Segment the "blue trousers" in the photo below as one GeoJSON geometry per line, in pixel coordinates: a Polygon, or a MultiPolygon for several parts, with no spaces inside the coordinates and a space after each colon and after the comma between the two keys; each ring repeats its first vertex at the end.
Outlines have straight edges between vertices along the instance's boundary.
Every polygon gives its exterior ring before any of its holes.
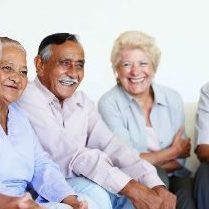
{"type": "Polygon", "coordinates": [[[48,209],[74,209],[70,206],[65,204],[52,202],[48,202],[50,203],[43,203],[39,204],[41,205],[48,209]]]}
{"type": "Polygon", "coordinates": [[[84,177],[74,177],[76,178],[66,179],[69,183],[78,194],[79,198],[81,199],[85,199],[88,201],[89,209],[134,209],[133,205],[132,204],[126,197],[117,195],[109,192],[104,189],[100,186],[88,179],[84,177]]]}
{"type": "Polygon", "coordinates": [[[201,163],[197,171],[195,176],[194,193],[195,198],[197,207],[199,209],[208,209],[209,207],[209,163],[207,162],[203,162],[205,163],[201,163]]]}

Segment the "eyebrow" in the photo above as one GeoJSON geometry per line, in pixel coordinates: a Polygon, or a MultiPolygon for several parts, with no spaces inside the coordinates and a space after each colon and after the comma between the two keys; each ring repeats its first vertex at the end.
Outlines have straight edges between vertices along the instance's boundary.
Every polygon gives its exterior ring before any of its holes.
{"type": "Polygon", "coordinates": [[[28,70],[27,66],[23,66],[23,68],[27,70],[28,72],[28,70]]]}
{"type": "Polygon", "coordinates": [[[60,60],[65,60],[74,61],[78,62],[85,63],[85,59],[81,59],[75,60],[72,58],[67,57],[69,58],[66,57],[61,57],[60,60]]]}
{"type": "Polygon", "coordinates": [[[1,63],[3,64],[7,64],[14,65],[14,63],[10,61],[6,60],[2,60],[1,63]]]}

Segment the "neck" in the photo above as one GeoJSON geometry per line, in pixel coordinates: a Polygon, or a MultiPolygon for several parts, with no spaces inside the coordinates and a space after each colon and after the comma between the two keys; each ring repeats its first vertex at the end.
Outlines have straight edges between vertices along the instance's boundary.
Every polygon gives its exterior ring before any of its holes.
{"type": "Polygon", "coordinates": [[[0,124],[6,133],[7,133],[7,119],[8,111],[8,107],[7,104],[6,106],[4,102],[0,101],[0,124]]]}
{"type": "Polygon", "coordinates": [[[154,93],[152,87],[150,87],[147,91],[142,94],[138,95],[137,95],[134,97],[135,99],[142,109],[146,109],[149,108],[149,109],[151,108],[154,101],[154,93]]]}
{"type": "Polygon", "coordinates": [[[144,114],[146,125],[147,126],[152,127],[151,120],[150,121],[150,116],[152,108],[154,101],[154,93],[152,88],[150,87],[148,91],[144,93],[144,94],[137,97],[135,97],[136,101],[140,107],[144,114]]]}

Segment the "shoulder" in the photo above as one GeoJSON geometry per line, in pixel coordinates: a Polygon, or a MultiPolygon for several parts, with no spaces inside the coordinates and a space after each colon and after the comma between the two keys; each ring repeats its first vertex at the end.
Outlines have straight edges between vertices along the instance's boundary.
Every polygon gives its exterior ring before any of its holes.
{"type": "Polygon", "coordinates": [[[10,110],[12,110],[13,116],[14,117],[18,120],[18,124],[20,124],[30,126],[30,123],[28,119],[27,114],[19,105],[18,103],[12,103],[10,106],[10,110]]]}
{"type": "Polygon", "coordinates": [[[29,81],[26,88],[24,92],[24,94],[29,95],[31,95],[32,92],[38,92],[38,89],[35,83],[35,81],[29,81]]]}
{"type": "Polygon", "coordinates": [[[86,93],[80,90],[81,91],[76,91],[69,99],[71,102],[76,103],[76,104],[82,106],[80,107],[86,108],[95,107],[95,105],[93,101],[94,100],[92,100],[88,97],[86,93]]]}
{"type": "Polygon", "coordinates": [[[208,82],[204,84],[201,89],[201,94],[205,94],[205,95],[209,96],[209,82],[208,82]]]}
{"type": "Polygon", "coordinates": [[[16,103],[12,103],[10,106],[10,110],[12,110],[15,115],[19,115],[17,116],[21,118],[26,118],[26,114],[24,110],[16,103]]]}
{"type": "Polygon", "coordinates": [[[155,84],[153,86],[155,94],[157,98],[157,100],[159,100],[166,105],[167,105],[171,108],[176,108],[183,107],[183,100],[180,94],[175,90],[166,86],[155,84]]]}
{"type": "Polygon", "coordinates": [[[78,102],[84,103],[88,102],[86,103],[91,102],[92,102],[92,101],[84,91],[79,90],[79,91],[74,92],[73,96],[72,94],[72,99],[78,102]]]}
{"type": "Polygon", "coordinates": [[[157,84],[154,84],[155,88],[159,91],[164,95],[167,97],[180,97],[181,99],[180,93],[175,90],[169,87],[157,84]]]}
{"type": "Polygon", "coordinates": [[[27,86],[22,95],[20,99],[20,101],[27,101],[27,102],[31,101],[40,100],[41,95],[42,95],[41,91],[37,87],[34,81],[29,81],[31,82],[28,82],[27,86]]]}
{"type": "Polygon", "coordinates": [[[98,104],[101,105],[104,103],[104,104],[109,103],[109,104],[114,103],[121,103],[124,98],[124,94],[121,89],[118,85],[116,85],[104,94],[103,94],[99,100],[98,104]]]}

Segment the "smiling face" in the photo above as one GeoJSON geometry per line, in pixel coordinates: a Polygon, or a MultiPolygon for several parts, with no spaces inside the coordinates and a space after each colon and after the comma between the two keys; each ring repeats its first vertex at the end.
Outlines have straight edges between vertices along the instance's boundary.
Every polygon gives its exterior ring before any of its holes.
{"type": "Polygon", "coordinates": [[[118,79],[123,88],[131,95],[134,96],[139,96],[145,93],[148,93],[154,76],[154,72],[151,61],[147,55],[142,51],[138,49],[125,49],[120,52],[119,57],[119,62],[117,66],[117,69],[118,79]]]}
{"type": "Polygon", "coordinates": [[[67,41],[62,44],[58,45],[54,44],[50,46],[51,55],[48,61],[43,61],[40,56],[35,57],[35,62],[38,76],[42,84],[45,86],[61,101],[71,96],[75,91],[84,77],[84,53],[83,49],[80,44],[72,41],[67,41]]]}
{"type": "Polygon", "coordinates": [[[5,104],[8,105],[13,102],[17,100],[22,94],[27,84],[27,75],[26,58],[26,54],[18,46],[12,45],[5,45],[2,49],[2,55],[0,58],[0,100],[1,104],[5,104]]]}

